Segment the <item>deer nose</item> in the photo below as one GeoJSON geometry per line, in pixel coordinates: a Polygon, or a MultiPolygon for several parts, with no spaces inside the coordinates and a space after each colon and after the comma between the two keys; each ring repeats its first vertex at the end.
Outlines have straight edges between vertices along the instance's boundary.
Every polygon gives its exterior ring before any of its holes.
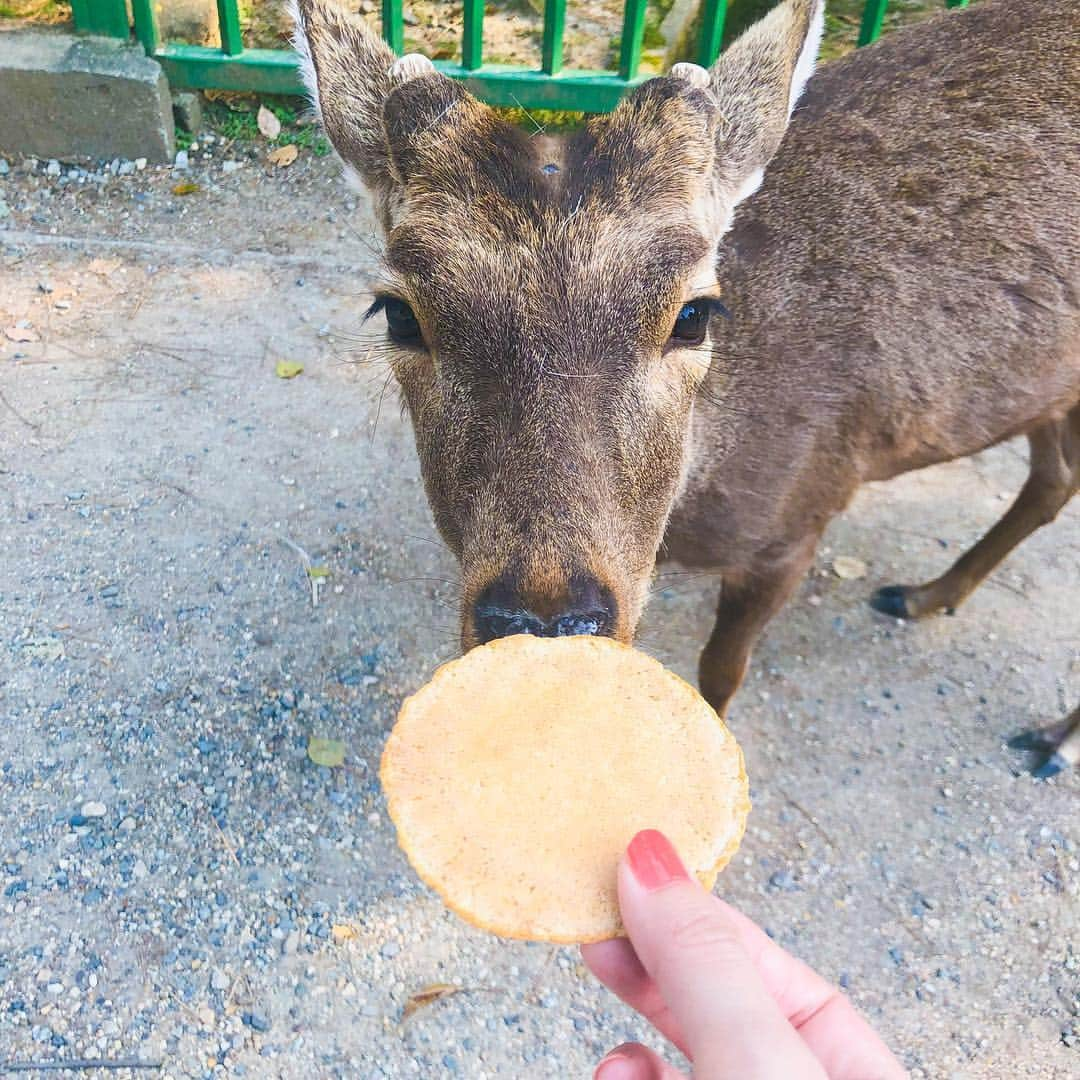
{"type": "Polygon", "coordinates": [[[551,637],[579,635],[606,635],[612,631],[615,620],[615,603],[610,591],[591,578],[572,578],[567,602],[556,606],[555,613],[546,617],[536,611],[540,604],[528,604],[519,589],[505,580],[500,580],[487,587],[478,598],[474,606],[475,633],[480,643],[517,634],[551,637]]]}

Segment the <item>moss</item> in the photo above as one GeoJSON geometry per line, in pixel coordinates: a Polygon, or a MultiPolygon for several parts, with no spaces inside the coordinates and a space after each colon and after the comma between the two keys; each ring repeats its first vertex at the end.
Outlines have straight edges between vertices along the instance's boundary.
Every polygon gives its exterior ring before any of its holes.
{"type": "Polygon", "coordinates": [[[583,126],[585,118],[581,113],[566,111],[514,108],[500,108],[496,110],[507,121],[530,131],[535,131],[538,124],[546,132],[552,134],[575,130],[583,126]]]}

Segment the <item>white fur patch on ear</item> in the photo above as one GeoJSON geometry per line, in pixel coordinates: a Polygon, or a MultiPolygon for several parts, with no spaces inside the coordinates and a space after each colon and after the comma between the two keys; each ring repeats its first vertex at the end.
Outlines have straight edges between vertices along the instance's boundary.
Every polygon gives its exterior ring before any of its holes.
{"type": "Polygon", "coordinates": [[[398,58],[389,69],[389,75],[392,82],[400,84],[415,78],[433,74],[436,70],[431,60],[427,57],[418,53],[411,53],[398,58]]]}
{"type": "Polygon", "coordinates": [[[789,119],[810,78],[814,72],[825,26],[825,0],[818,0],[811,15],[807,34],[795,68],[789,93],[788,114],[789,119]]]}
{"type": "Polygon", "coordinates": [[[321,123],[321,113],[318,89],[318,81],[309,43],[297,0],[287,0],[286,9],[294,24],[294,29],[291,40],[292,45],[297,55],[301,77],[310,97],[311,105],[321,123]]]}
{"type": "Polygon", "coordinates": [[[669,73],[670,77],[682,79],[699,89],[705,89],[709,87],[711,80],[709,72],[704,68],[694,63],[681,62],[672,66],[669,73]]]}

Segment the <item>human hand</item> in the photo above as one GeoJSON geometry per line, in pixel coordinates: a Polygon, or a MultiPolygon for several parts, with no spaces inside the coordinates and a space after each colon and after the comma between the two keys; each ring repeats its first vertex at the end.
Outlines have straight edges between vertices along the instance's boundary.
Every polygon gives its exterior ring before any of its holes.
{"type": "MultiPolygon", "coordinates": [[[[889,1050],[841,992],[775,943],[751,920],[705,890],[689,876],[673,846],[661,833],[650,829],[635,835],[618,870],[619,904],[628,937],[581,947],[586,966],[608,987],[641,1014],[693,1062],[695,1080],[901,1080],[906,1074],[889,1050]]],[[[594,1080],[680,1080],[683,1075],[642,1044],[628,1043],[610,1052],[597,1067],[594,1080]]]]}

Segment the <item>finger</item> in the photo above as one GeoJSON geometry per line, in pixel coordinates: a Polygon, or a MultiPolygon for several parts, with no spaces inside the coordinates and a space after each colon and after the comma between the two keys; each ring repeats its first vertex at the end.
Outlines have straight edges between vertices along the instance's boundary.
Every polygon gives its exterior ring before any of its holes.
{"type": "Polygon", "coordinates": [[[836,990],[833,996],[815,1013],[804,1020],[798,1028],[799,1035],[822,1064],[832,1080],[905,1080],[907,1073],[884,1043],[843,994],[836,990]]]}
{"type": "Polygon", "coordinates": [[[851,1077],[873,1080],[905,1076],[904,1071],[877,1034],[856,1010],[847,997],[803,962],[790,955],[749,918],[722,900],[716,900],[726,913],[770,994],[788,1020],[834,1080],[846,1080],[851,1077]]]}
{"type": "Polygon", "coordinates": [[[628,939],[620,938],[580,947],[584,962],[596,977],[626,1003],[652,1024],[661,1034],[675,1045],[685,1054],[687,1050],[682,1029],[660,994],[655,984],[642,965],[628,939]]]}
{"type": "Polygon", "coordinates": [[[748,917],[718,897],[715,901],[724,911],[774,1000],[792,1024],[798,1026],[800,1019],[812,1015],[837,992],[833,986],[809,967],[789,954],[748,917]]]}
{"type": "Polygon", "coordinates": [[[628,1043],[615,1048],[600,1062],[594,1073],[594,1080],[686,1080],[685,1075],[667,1063],[647,1047],[637,1043],[628,1043]]]}
{"type": "Polygon", "coordinates": [[[823,1070],[774,1002],[743,944],[738,928],[728,916],[728,911],[688,875],[669,840],[652,829],[635,835],[619,868],[618,883],[620,906],[625,927],[638,957],[681,1027],[698,1077],[752,1076],[757,1080],[824,1078],[823,1070]]]}

